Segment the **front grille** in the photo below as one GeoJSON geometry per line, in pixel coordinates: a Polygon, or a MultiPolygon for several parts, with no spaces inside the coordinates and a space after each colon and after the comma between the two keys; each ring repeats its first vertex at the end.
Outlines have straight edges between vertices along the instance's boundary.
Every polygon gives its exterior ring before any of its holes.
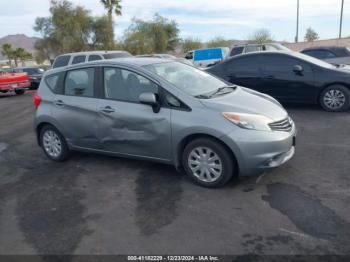
{"type": "Polygon", "coordinates": [[[271,123],[269,125],[271,129],[271,130],[276,131],[283,131],[288,132],[292,130],[293,122],[291,118],[289,117],[286,118],[282,120],[271,123]]]}

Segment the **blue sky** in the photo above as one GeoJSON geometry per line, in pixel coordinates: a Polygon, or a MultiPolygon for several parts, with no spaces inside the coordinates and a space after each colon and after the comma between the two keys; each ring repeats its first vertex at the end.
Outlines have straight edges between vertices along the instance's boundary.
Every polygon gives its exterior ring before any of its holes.
{"type": "MultiPolygon", "coordinates": [[[[122,0],[123,16],[115,18],[116,34],[120,37],[122,33],[129,25],[132,18],[150,19],[155,12],[171,19],[175,19],[179,25],[181,32],[181,37],[197,37],[204,41],[219,36],[229,39],[247,39],[256,29],[263,28],[269,29],[276,40],[282,40],[293,41],[295,34],[296,6],[297,0],[195,0],[122,0]]],[[[24,33],[29,36],[40,36],[32,29],[36,16],[48,16],[49,0],[0,0],[0,37],[10,34],[24,33]]],[[[318,32],[321,39],[336,38],[338,34],[340,8],[341,0],[300,0],[301,7],[300,16],[300,32],[299,39],[303,38],[306,28],[310,26],[318,32]]],[[[106,12],[97,0],[71,0],[74,4],[83,5],[95,15],[101,15],[106,12]]],[[[345,0],[344,9],[343,36],[350,36],[350,0],[345,0]]]]}

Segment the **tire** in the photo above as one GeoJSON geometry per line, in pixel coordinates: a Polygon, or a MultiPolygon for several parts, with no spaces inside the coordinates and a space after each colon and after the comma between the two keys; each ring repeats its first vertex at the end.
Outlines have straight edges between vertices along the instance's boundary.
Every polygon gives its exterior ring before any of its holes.
{"type": "Polygon", "coordinates": [[[70,151],[67,144],[65,139],[62,135],[55,127],[50,125],[46,125],[41,129],[40,134],[40,144],[44,152],[48,158],[54,161],[60,162],[64,161],[69,158],[70,154],[70,151]]]}
{"type": "Polygon", "coordinates": [[[16,95],[22,95],[26,92],[25,91],[24,89],[19,89],[21,90],[15,90],[16,95]]]}
{"type": "Polygon", "coordinates": [[[322,108],[327,111],[332,112],[339,112],[346,111],[350,106],[350,93],[349,89],[341,85],[333,85],[326,88],[323,91],[320,96],[319,102],[322,108]]]}
{"type": "Polygon", "coordinates": [[[232,178],[233,174],[237,171],[235,159],[232,158],[232,154],[221,144],[212,139],[206,138],[198,138],[186,145],[182,155],[182,164],[187,175],[194,182],[204,187],[215,188],[222,187],[232,178]],[[209,162],[207,157],[209,153],[209,162]]]}

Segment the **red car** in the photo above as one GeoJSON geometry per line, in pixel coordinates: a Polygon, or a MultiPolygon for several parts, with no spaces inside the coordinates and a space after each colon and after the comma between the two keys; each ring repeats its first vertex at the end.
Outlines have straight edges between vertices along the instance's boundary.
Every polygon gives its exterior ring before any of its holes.
{"type": "Polygon", "coordinates": [[[20,95],[24,94],[26,88],[29,88],[31,85],[27,73],[11,73],[1,72],[0,70],[0,91],[1,93],[14,92],[18,95],[20,95]]]}

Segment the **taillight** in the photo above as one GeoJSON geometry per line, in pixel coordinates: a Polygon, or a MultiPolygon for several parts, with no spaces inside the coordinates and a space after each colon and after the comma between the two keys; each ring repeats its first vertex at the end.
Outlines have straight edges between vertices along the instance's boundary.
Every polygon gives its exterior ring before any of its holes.
{"type": "Polygon", "coordinates": [[[36,91],[34,95],[34,105],[36,110],[39,106],[41,102],[41,98],[39,94],[38,95],[38,91],[36,91]]]}

